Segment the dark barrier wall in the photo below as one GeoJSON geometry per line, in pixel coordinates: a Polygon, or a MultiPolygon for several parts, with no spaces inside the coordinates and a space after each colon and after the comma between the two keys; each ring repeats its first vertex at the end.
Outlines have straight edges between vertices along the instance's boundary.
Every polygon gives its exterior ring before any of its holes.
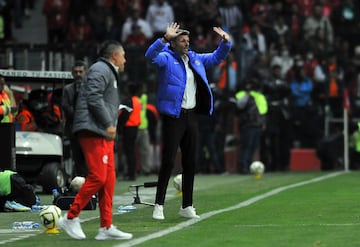
{"type": "Polygon", "coordinates": [[[15,124],[13,123],[1,123],[0,126],[0,157],[0,168],[4,170],[6,169],[11,170],[16,170],[16,157],[15,136],[15,124]]]}

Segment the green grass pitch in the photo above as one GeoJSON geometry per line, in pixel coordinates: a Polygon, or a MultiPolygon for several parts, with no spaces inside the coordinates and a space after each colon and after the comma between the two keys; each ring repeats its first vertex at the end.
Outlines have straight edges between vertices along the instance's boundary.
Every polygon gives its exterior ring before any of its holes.
{"type": "MultiPolygon", "coordinates": [[[[116,209],[121,205],[128,205],[133,203],[133,190],[129,190],[129,185],[155,181],[157,176],[140,177],[134,182],[118,181],[113,205],[114,223],[121,230],[133,233],[133,240],[124,240],[98,241],[94,240],[99,226],[98,210],[90,211],[82,211],[80,217],[87,239],[80,241],[71,239],[63,231],[58,234],[44,234],[44,228],[33,231],[12,231],[11,226],[14,221],[39,221],[38,213],[0,213],[0,247],[5,246],[19,247],[24,246],[51,246],[55,247],[72,246],[86,247],[99,246],[144,246],[148,247],[177,246],[202,246],[206,247],[231,246],[258,247],[356,247],[360,246],[360,172],[339,173],[313,172],[299,173],[290,172],[286,173],[265,173],[261,179],[255,179],[251,176],[235,175],[222,176],[216,175],[197,175],[195,180],[194,203],[201,220],[188,220],[180,217],[178,213],[181,203],[181,196],[177,194],[170,179],[164,211],[166,219],[162,221],[156,221],[152,219],[152,206],[136,204],[137,210],[127,213],[119,214],[116,209]]],[[[141,200],[150,203],[154,201],[155,188],[146,188],[140,187],[139,192],[141,200]]],[[[52,199],[50,195],[39,194],[42,204],[50,204],[52,199]]]]}

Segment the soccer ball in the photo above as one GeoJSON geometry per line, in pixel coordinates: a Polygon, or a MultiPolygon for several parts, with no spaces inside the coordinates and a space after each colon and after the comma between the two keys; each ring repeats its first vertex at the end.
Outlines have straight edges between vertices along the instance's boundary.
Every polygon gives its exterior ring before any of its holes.
{"type": "Polygon", "coordinates": [[[175,189],[179,192],[183,191],[182,190],[182,174],[179,174],[175,176],[173,180],[173,182],[175,189]]]}
{"type": "Polygon", "coordinates": [[[57,225],[59,220],[61,217],[61,209],[58,207],[54,205],[49,205],[42,209],[39,214],[40,220],[44,227],[48,229],[51,229],[56,228],[57,225]]]}
{"type": "Polygon", "coordinates": [[[250,172],[256,175],[256,174],[260,175],[264,173],[265,169],[265,168],[264,164],[260,161],[255,161],[251,163],[250,168],[250,172]]]}
{"type": "Polygon", "coordinates": [[[71,191],[78,192],[84,183],[85,182],[85,178],[80,176],[75,176],[77,177],[74,177],[70,184],[70,188],[73,190],[71,191]]]}

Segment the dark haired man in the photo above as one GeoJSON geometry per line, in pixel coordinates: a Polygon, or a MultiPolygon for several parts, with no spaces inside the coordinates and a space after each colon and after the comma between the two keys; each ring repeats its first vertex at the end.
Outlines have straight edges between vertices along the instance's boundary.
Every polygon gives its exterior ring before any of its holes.
{"type": "Polygon", "coordinates": [[[69,210],[59,222],[61,227],[73,238],[78,239],[85,239],[86,237],[81,227],[79,220],[79,215],[81,211],[88,203],[94,194],[98,193],[100,216],[100,228],[98,233],[95,237],[96,240],[121,239],[128,239],[132,238],[132,234],[123,232],[117,229],[112,223],[112,208],[116,179],[114,159],[114,140],[116,136],[116,128],[120,99],[117,86],[118,84],[118,72],[124,71],[125,60],[125,52],[121,44],[116,41],[105,41],[100,50],[100,59],[91,66],[87,72],[86,81],[81,87],[76,104],[73,126],[73,133],[77,136],[84,155],[88,170],[88,174],[86,178],[85,182],[77,194],[69,210]]]}
{"type": "Polygon", "coordinates": [[[75,106],[76,102],[80,89],[82,83],[85,76],[87,67],[84,61],[79,60],[74,63],[72,70],[72,74],[74,81],[63,88],[62,106],[65,118],[65,126],[64,130],[66,137],[68,137],[70,141],[71,149],[75,165],[75,176],[79,176],[86,177],[87,173],[87,169],[81,148],[79,143],[76,137],[72,133],[74,114],[75,106]]]}
{"type": "Polygon", "coordinates": [[[213,111],[213,97],[206,74],[206,69],[216,65],[226,58],[230,51],[232,44],[230,40],[230,36],[219,27],[214,27],[213,30],[223,38],[217,49],[212,53],[208,53],[200,54],[193,51],[189,48],[189,31],[180,29],[178,23],[172,23],[167,26],[166,34],[163,37],[156,40],[148,49],[145,55],[159,70],[159,80],[157,98],[157,108],[162,117],[163,155],[158,180],[153,218],[159,220],[164,220],[163,208],[167,186],[174,165],[178,147],[180,147],[182,154],[182,186],[183,190],[182,205],[179,213],[182,217],[191,218],[199,218],[193,206],[193,190],[196,160],[197,132],[197,113],[211,115],[213,111]]]}

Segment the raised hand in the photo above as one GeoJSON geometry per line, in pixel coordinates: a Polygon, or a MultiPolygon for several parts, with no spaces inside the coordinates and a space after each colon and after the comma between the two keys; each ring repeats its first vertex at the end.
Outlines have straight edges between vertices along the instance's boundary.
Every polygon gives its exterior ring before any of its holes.
{"type": "Polygon", "coordinates": [[[170,40],[178,36],[181,33],[177,33],[178,28],[179,30],[180,25],[175,22],[168,24],[166,32],[164,36],[167,39],[165,40],[170,40]]]}
{"type": "Polygon", "coordinates": [[[213,27],[213,31],[214,31],[218,34],[223,38],[225,42],[229,42],[230,40],[230,35],[224,31],[223,32],[222,28],[218,27],[213,27]]]}

